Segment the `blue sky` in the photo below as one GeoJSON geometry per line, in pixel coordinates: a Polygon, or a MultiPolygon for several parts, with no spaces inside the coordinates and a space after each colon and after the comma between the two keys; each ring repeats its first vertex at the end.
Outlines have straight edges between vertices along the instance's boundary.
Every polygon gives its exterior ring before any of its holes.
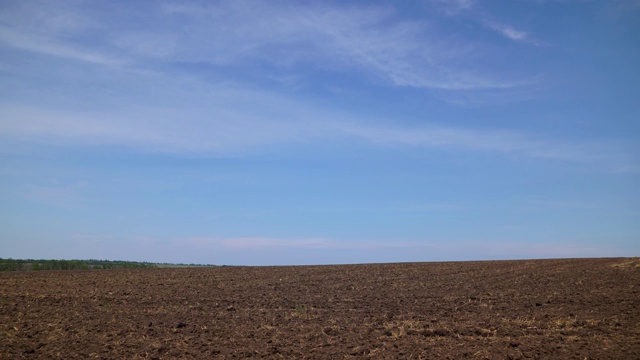
{"type": "Polygon", "coordinates": [[[615,256],[640,256],[640,3],[636,1],[514,1],[433,0],[398,2],[380,1],[15,1],[0,3],[0,258],[87,258],[238,265],[307,264],[615,256]]]}

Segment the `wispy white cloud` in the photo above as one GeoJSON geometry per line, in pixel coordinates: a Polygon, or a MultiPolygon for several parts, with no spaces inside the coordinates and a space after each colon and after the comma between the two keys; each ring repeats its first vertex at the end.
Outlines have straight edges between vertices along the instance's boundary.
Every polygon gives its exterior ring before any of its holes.
{"type": "Polygon", "coordinates": [[[81,201],[81,193],[87,188],[88,184],[85,180],[71,184],[64,185],[58,184],[52,184],[42,185],[28,184],[25,196],[27,200],[32,202],[51,206],[67,208],[78,206],[81,201]]]}
{"type": "Polygon", "coordinates": [[[436,6],[443,10],[448,16],[463,16],[475,22],[479,23],[485,27],[494,31],[506,38],[513,41],[538,45],[543,45],[543,43],[533,38],[529,32],[520,30],[513,26],[508,24],[495,21],[487,18],[482,11],[476,11],[476,1],[472,0],[431,0],[427,2],[436,6]]]}
{"type": "Polygon", "coordinates": [[[530,197],[523,199],[525,204],[529,204],[537,207],[549,209],[556,208],[570,209],[583,210],[601,210],[602,206],[603,205],[599,204],[581,201],[569,201],[565,200],[549,199],[541,197],[530,197]]]}
{"type": "Polygon", "coordinates": [[[492,21],[485,21],[484,24],[488,27],[496,31],[505,37],[515,41],[523,41],[527,39],[528,33],[516,29],[508,25],[504,24],[500,24],[496,22],[492,21]]]}
{"type": "Polygon", "coordinates": [[[110,235],[98,235],[80,234],[76,234],[72,236],[73,241],[84,244],[89,243],[108,243],[116,240],[117,237],[110,235]]]}
{"type": "Polygon", "coordinates": [[[355,113],[321,107],[312,102],[274,92],[232,83],[210,84],[202,80],[148,72],[128,71],[118,68],[113,76],[101,76],[108,79],[116,78],[114,85],[102,79],[103,86],[110,90],[99,101],[114,102],[119,106],[102,106],[93,110],[79,99],[81,106],[62,107],[49,100],[50,94],[34,93],[29,95],[41,99],[38,104],[17,105],[5,101],[2,105],[3,115],[0,119],[0,136],[10,139],[68,145],[122,145],[146,151],[193,154],[209,156],[229,155],[250,152],[272,146],[332,141],[356,140],[376,146],[415,147],[488,151],[509,154],[519,154],[532,157],[592,162],[608,159],[611,151],[607,145],[549,139],[521,132],[496,129],[470,129],[442,125],[441,119],[432,119],[420,126],[407,127],[398,124],[392,119],[368,119],[355,113]],[[144,93],[153,88],[153,98],[148,99],[144,93]],[[131,100],[121,97],[120,92],[132,95],[131,100]]]}
{"type": "Polygon", "coordinates": [[[196,240],[201,242],[210,243],[218,243],[225,248],[235,250],[258,250],[278,248],[297,249],[295,248],[314,249],[323,248],[329,244],[326,240],[318,239],[299,239],[295,240],[289,239],[263,238],[231,238],[217,241],[209,239],[190,239],[190,241],[196,240]]]}
{"type": "Polygon", "coordinates": [[[42,36],[48,35],[59,37],[72,37],[77,34],[88,31],[95,30],[100,27],[92,17],[84,10],[81,2],[74,0],[63,0],[59,1],[54,4],[44,0],[31,0],[27,1],[7,1],[2,3],[2,11],[0,11],[0,21],[5,27],[22,31],[29,34],[36,34],[42,36]]]}
{"type": "Polygon", "coordinates": [[[34,0],[26,1],[7,2],[0,13],[0,45],[56,57],[106,66],[117,66],[125,64],[127,60],[123,58],[121,54],[114,53],[113,49],[105,48],[101,37],[109,31],[96,18],[91,16],[83,7],[82,3],[75,1],[60,1],[55,4],[44,1],[34,0]]]}
{"type": "Polygon", "coordinates": [[[0,25],[0,43],[16,48],[37,53],[79,61],[109,66],[117,66],[125,64],[126,60],[102,52],[85,49],[66,43],[61,43],[55,39],[50,39],[36,35],[27,35],[0,25]]]}
{"type": "Polygon", "coordinates": [[[532,157],[585,162],[599,161],[607,156],[595,150],[599,147],[593,144],[584,144],[539,139],[523,133],[512,131],[490,130],[473,130],[460,128],[437,126],[408,129],[404,128],[380,127],[356,125],[340,125],[343,132],[376,144],[396,146],[407,146],[491,151],[508,154],[520,154],[532,157]]]}
{"type": "MultiPolygon", "coordinates": [[[[53,110],[42,110],[19,108],[5,108],[5,115],[0,121],[0,134],[9,138],[74,146],[101,145],[123,145],[146,151],[221,156],[251,152],[267,147],[300,143],[312,144],[318,142],[354,140],[375,146],[407,147],[460,150],[475,150],[571,161],[588,162],[605,161],[610,154],[602,151],[602,145],[587,144],[536,138],[520,132],[499,130],[474,130],[436,125],[410,128],[379,124],[370,124],[356,116],[315,110],[310,106],[303,110],[295,110],[300,104],[293,104],[289,107],[282,107],[288,111],[276,112],[273,119],[259,117],[252,111],[243,113],[236,109],[220,110],[217,117],[160,108],[154,109],[145,108],[128,112],[104,114],[82,113],[66,113],[53,110]]],[[[260,104],[260,94],[255,92],[255,103],[260,104]]]]}
{"type": "Polygon", "coordinates": [[[615,172],[619,173],[628,174],[640,174],[640,165],[622,165],[615,168],[615,172]]]}
{"type": "Polygon", "coordinates": [[[464,241],[448,243],[438,243],[435,248],[446,253],[455,254],[459,258],[466,258],[479,260],[477,254],[483,253],[483,259],[531,259],[554,258],[573,258],[627,256],[623,250],[614,245],[608,246],[598,246],[588,245],[578,241],[555,241],[551,243],[544,242],[537,244],[516,239],[504,239],[506,240],[464,241]],[[464,250],[454,253],[455,248],[464,250]]]}
{"type": "MultiPolygon", "coordinates": [[[[165,62],[207,63],[219,66],[248,66],[257,60],[285,68],[296,65],[313,66],[317,69],[341,72],[358,72],[363,75],[374,76],[387,85],[442,89],[508,88],[522,85],[522,79],[500,77],[496,74],[477,71],[471,63],[466,61],[468,44],[452,41],[427,22],[400,19],[393,8],[373,5],[361,6],[285,3],[277,2],[261,3],[238,1],[224,1],[204,5],[200,4],[168,2],[158,8],[148,4],[149,9],[125,16],[111,5],[111,13],[99,16],[81,5],[37,3],[8,12],[2,17],[9,26],[4,26],[0,32],[0,40],[11,46],[50,55],[105,65],[120,65],[128,62],[140,66],[149,60],[165,62]],[[56,20],[43,23],[44,31],[34,21],[20,21],[29,18],[29,11],[41,13],[50,8],[56,20]]],[[[471,1],[460,1],[457,7],[470,7],[471,1]]]]}
{"type": "Polygon", "coordinates": [[[599,246],[587,245],[574,241],[556,241],[552,244],[546,243],[537,244],[515,239],[491,240],[458,240],[426,239],[419,241],[380,240],[376,241],[343,241],[332,239],[260,237],[242,238],[194,237],[159,240],[145,237],[77,236],[72,240],[77,244],[78,251],[85,252],[74,256],[80,258],[96,257],[96,249],[106,251],[111,258],[122,259],[195,263],[244,264],[327,264],[346,261],[356,263],[402,261],[459,260],[556,258],[581,257],[626,256],[623,249],[614,246],[599,246]],[[86,245],[93,240],[91,246],[86,245]]]}
{"type": "MultiPolygon", "coordinates": [[[[451,44],[443,44],[427,33],[423,23],[394,20],[392,9],[376,7],[345,7],[339,8],[323,5],[306,6],[274,4],[255,7],[242,2],[223,2],[215,5],[201,6],[179,4],[166,6],[167,13],[173,16],[177,14],[188,16],[195,22],[188,30],[189,34],[214,34],[212,39],[198,48],[198,54],[184,48],[172,55],[191,61],[210,61],[216,63],[230,63],[244,59],[259,58],[284,66],[296,63],[314,63],[323,67],[337,68],[345,66],[373,73],[385,80],[400,86],[430,87],[447,89],[508,86],[512,84],[476,74],[462,75],[465,69],[456,69],[459,75],[453,77],[447,65],[438,59],[451,53],[451,44]]],[[[199,39],[197,35],[193,40],[181,39],[182,45],[199,39]]],[[[148,41],[144,41],[139,47],[148,47],[148,41]]]]}
{"type": "MultiPolygon", "coordinates": [[[[123,145],[147,151],[224,155],[253,151],[258,148],[303,142],[356,140],[377,146],[400,146],[476,150],[578,161],[596,161],[607,157],[591,144],[545,139],[529,134],[497,129],[481,131],[442,125],[446,119],[434,119],[420,127],[408,128],[394,124],[393,119],[375,121],[350,113],[324,109],[315,104],[277,92],[226,78],[221,70],[215,74],[223,80],[212,83],[193,74],[155,72],[139,65],[153,58],[165,63],[202,62],[218,66],[232,66],[258,58],[280,64],[309,63],[319,66],[354,69],[375,74],[396,85],[445,89],[504,88],[523,86],[527,83],[492,79],[455,64],[465,51],[459,44],[439,40],[424,23],[397,19],[393,9],[379,6],[358,7],[277,3],[258,4],[240,1],[225,1],[212,4],[170,3],[148,12],[154,23],[143,30],[115,19],[111,27],[104,28],[101,20],[83,13],[83,7],[65,5],[53,10],[57,20],[46,24],[49,36],[33,30],[35,23],[7,20],[12,27],[0,27],[0,41],[42,53],[106,65],[122,64],[120,59],[111,55],[115,48],[133,60],[124,66],[83,73],[89,78],[74,78],[80,85],[99,83],[104,92],[84,102],[84,88],[68,94],[70,106],[57,105],[53,98],[58,86],[39,91],[39,86],[29,86],[29,95],[13,102],[6,100],[2,103],[3,116],[0,120],[0,134],[6,138],[69,145],[110,144],[123,145]],[[102,43],[113,43],[96,52],[73,40],[88,29],[100,30],[102,43]],[[38,103],[25,102],[28,97],[39,99],[38,103]],[[58,41],[49,46],[45,39],[58,41]],[[100,106],[91,105],[98,101],[105,103],[100,106]]],[[[525,33],[501,28],[512,39],[528,38],[525,33]]],[[[52,83],[69,81],[65,75],[47,80],[52,83]]],[[[471,7],[473,3],[462,1],[456,6],[471,7]]],[[[13,15],[17,18],[26,16],[23,10],[13,15]]],[[[304,72],[293,73],[304,77],[304,72]]]]}
{"type": "Polygon", "coordinates": [[[426,2],[428,6],[434,6],[440,9],[446,14],[451,16],[453,15],[457,15],[462,12],[470,10],[475,6],[476,0],[428,0],[426,2]]]}
{"type": "Polygon", "coordinates": [[[418,248],[430,247],[430,245],[422,242],[392,241],[340,241],[324,239],[311,238],[291,239],[258,237],[238,238],[222,238],[195,237],[175,240],[176,242],[184,245],[214,248],[222,248],[226,250],[240,251],[251,250],[282,250],[286,251],[293,250],[305,250],[309,251],[316,250],[363,250],[365,251],[372,250],[418,248]]]}
{"type": "Polygon", "coordinates": [[[484,26],[496,32],[502,36],[510,40],[517,42],[526,43],[538,46],[545,45],[541,42],[532,37],[530,33],[517,29],[510,25],[489,20],[485,20],[481,22],[484,26]]]}

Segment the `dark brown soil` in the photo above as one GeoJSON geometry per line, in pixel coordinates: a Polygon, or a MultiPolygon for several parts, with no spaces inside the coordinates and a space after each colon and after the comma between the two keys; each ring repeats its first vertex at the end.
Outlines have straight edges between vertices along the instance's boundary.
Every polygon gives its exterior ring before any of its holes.
{"type": "Polygon", "coordinates": [[[274,359],[341,359],[346,358],[413,359],[640,359],[640,259],[622,258],[618,259],[589,259],[391,264],[289,267],[240,267],[24,272],[0,273],[0,358],[5,359],[174,358],[221,359],[259,358],[274,359]]]}

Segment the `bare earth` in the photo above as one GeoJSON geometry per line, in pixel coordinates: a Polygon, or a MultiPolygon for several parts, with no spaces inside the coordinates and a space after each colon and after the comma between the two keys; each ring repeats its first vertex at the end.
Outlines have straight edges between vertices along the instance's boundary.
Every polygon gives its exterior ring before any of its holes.
{"type": "Polygon", "coordinates": [[[640,359],[640,260],[632,258],[385,264],[330,266],[181,268],[126,270],[56,271],[0,273],[0,359],[76,359],[97,358],[105,359],[168,358],[223,359],[259,358],[274,359],[339,359],[350,358],[407,359],[640,359]]]}

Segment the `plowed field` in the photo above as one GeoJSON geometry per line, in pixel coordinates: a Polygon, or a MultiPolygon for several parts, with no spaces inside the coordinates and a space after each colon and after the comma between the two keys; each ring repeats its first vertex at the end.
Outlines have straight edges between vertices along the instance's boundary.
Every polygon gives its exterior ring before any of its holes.
{"type": "Polygon", "coordinates": [[[640,359],[640,263],[639,259],[590,259],[425,263],[282,267],[234,267],[22,272],[0,273],[0,358],[5,359],[100,359],[175,358],[219,359],[263,358],[270,359],[339,359],[350,358],[407,359],[640,359]]]}

